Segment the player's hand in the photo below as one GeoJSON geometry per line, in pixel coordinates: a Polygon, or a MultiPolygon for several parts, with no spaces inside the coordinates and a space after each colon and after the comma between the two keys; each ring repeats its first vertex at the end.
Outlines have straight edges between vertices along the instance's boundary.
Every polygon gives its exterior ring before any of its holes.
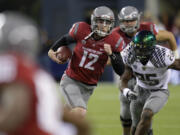
{"type": "Polygon", "coordinates": [[[48,51],[48,56],[55,62],[59,64],[63,64],[65,63],[56,57],[57,53],[58,52],[56,52],[51,49],[48,51]]]}
{"type": "Polygon", "coordinates": [[[129,99],[130,100],[136,100],[138,95],[137,94],[137,93],[133,91],[128,88],[124,88],[123,91],[123,95],[129,99]]]}
{"type": "Polygon", "coordinates": [[[111,45],[106,43],[104,45],[104,49],[107,54],[108,55],[112,55],[112,52],[111,45]]]}

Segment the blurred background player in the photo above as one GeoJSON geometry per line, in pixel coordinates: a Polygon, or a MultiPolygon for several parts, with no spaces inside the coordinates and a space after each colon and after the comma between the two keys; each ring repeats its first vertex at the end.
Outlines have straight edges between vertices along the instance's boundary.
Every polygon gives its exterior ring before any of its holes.
{"type": "Polygon", "coordinates": [[[126,69],[124,73],[121,78],[122,81],[121,86],[121,91],[124,96],[131,101],[130,105],[130,109],[132,117],[132,135],[143,135],[148,134],[152,121],[153,116],[165,105],[168,99],[169,95],[168,84],[170,76],[169,68],[177,70],[180,70],[180,59],[176,59],[173,53],[170,49],[161,46],[156,43],[156,39],[154,34],[150,31],[143,30],[137,33],[130,44],[122,51],[123,60],[126,66],[126,69]],[[133,74],[136,78],[137,82],[136,86],[133,90],[128,87],[128,80],[130,80],[133,74]]]}
{"type": "MultiPolygon", "coordinates": [[[[39,40],[40,40],[39,31],[36,25],[32,20],[25,16],[21,14],[14,12],[4,12],[0,14],[0,80],[0,131],[8,135],[85,135],[83,134],[89,135],[89,133],[85,121],[84,123],[79,120],[79,124],[76,129],[72,124],[65,123],[62,121],[63,109],[61,106],[61,102],[58,96],[57,87],[55,82],[50,75],[41,69],[36,63],[36,56],[40,47],[39,40]],[[79,130],[80,128],[80,123],[84,129],[79,130]]],[[[66,112],[66,117],[63,117],[68,121],[66,112]]],[[[73,123],[78,123],[77,121],[73,123]]]]}
{"type": "MultiPolygon", "coordinates": [[[[151,22],[140,22],[141,16],[141,14],[135,7],[131,6],[124,6],[119,12],[118,16],[119,22],[119,26],[113,29],[113,32],[120,34],[125,42],[124,46],[122,48],[123,50],[126,46],[132,39],[137,32],[143,30],[148,30],[153,32],[156,36],[156,40],[160,42],[163,42],[161,45],[164,45],[172,50],[176,57],[178,58],[179,56],[177,49],[176,41],[173,34],[171,32],[164,30],[158,30],[155,24],[151,22]],[[163,43],[166,41],[168,42],[168,46],[167,43],[163,43]]],[[[130,103],[130,101],[121,94],[120,95],[121,106],[120,113],[120,119],[122,124],[123,130],[123,135],[130,135],[131,119],[129,107],[130,103]]],[[[129,84],[128,87],[132,90],[135,85],[135,79],[131,79],[128,84],[129,84]]],[[[150,134],[152,134],[152,131],[150,131],[150,134]]]]}
{"type": "Polygon", "coordinates": [[[70,30],[69,33],[61,37],[51,48],[48,53],[49,57],[56,62],[62,64],[63,62],[59,59],[56,58],[57,49],[61,46],[66,46],[72,43],[77,43],[73,51],[73,55],[65,72],[61,80],[60,85],[61,90],[63,93],[68,105],[72,108],[72,112],[80,114],[84,117],[86,113],[87,107],[87,103],[95,88],[99,79],[103,72],[106,65],[108,58],[108,54],[111,59],[112,65],[115,65],[116,71],[121,75],[124,70],[124,65],[121,57],[119,52],[121,51],[124,43],[122,39],[119,34],[115,33],[111,34],[111,31],[114,26],[114,22],[115,20],[114,15],[111,9],[105,6],[102,6],[95,8],[91,16],[91,25],[84,22],[79,22],[74,24],[70,30]],[[121,69],[117,69],[117,65],[119,65],[121,69]]]}

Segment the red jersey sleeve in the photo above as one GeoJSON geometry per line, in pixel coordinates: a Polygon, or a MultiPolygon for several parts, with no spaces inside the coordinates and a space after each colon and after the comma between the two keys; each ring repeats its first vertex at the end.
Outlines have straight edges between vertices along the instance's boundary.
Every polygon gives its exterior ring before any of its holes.
{"type": "Polygon", "coordinates": [[[85,32],[86,34],[86,30],[90,29],[90,28],[89,24],[88,24],[84,22],[76,22],[78,23],[74,23],[69,31],[69,35],[76,40],[79,40],[83,38],[84,34],[85,32]]]}
{"type": "Polygon", "coordinates": [[[75,39],[76,39],[77,34],[79,27],[79,23],[74,23],[69,31],[69,35],[75,39]]]}
{"type": "Polygon", "coordinates": [[[152,32],[156,35],[158,32],[158,30],[155,24],[151,22],[143,22],[140,24],[140,27],[139,31],[144,30],[148,30],[152,32]]]}
{"type": "Polygon", "coordinates": [[[158,28],[157,30],[156,24],[153,24],[152,22],[153,28],[153,33],[156,35],[158,32],[158,28]]]}
{"type": "Polygon", "coordinates": [[[110,37],[109,39],[110,41],[111,46],[112,44],[112,51],[115,52],[121,52],[123,50],[126,45],[122,37],[118,34],[114,32],[113,32],[110,37]]]}

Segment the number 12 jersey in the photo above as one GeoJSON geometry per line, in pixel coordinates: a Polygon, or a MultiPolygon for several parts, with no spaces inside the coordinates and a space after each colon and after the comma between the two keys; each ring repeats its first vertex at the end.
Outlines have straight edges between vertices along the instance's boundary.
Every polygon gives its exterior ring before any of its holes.
{"type": "Polygon", "coordinates": [[[124,43],[123,39],[121,38],[119,34],[115,33],[109,35],[99,40],[95,40],[91,37],[87,39],[85,39],[92,31],[90,25],[84,22],[78,22],[73,25],[69,32],[69,34],[72,38],[76,40],[76,45],[73,51],[73,54],[68,66],[68,67],[65,72],[71,78],[82,82],[88,84],[96,85],[99,79],[103,72],[108,59],[108,55],[106,53],[104,49],[104,45],[105,43],[110,44],[113,52],[120,52],[124,43]]]}

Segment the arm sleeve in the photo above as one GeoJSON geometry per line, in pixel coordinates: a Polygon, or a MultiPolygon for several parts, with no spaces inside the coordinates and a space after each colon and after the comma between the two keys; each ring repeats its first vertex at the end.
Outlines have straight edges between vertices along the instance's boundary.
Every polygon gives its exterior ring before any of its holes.
{"type": "Polygon", "coordinates": [[[65,34],[67,35],[64,35],[53,44],[51,48],[54,52],[55,51],[60,47],[63,46],[66,46],[72,43],[76,43],[76,40],[72,38],[69,34],[65,34]]]}
{"type": "Polygon", "coordinates": [[[110,54],[110,57],[112,65],[113,68],[116,73],[121,76],[124,72],[125,68],[125,66],[123,62],[123,60],[120,53],[118,52],[113,52],[111,56],[110,54]]]}

